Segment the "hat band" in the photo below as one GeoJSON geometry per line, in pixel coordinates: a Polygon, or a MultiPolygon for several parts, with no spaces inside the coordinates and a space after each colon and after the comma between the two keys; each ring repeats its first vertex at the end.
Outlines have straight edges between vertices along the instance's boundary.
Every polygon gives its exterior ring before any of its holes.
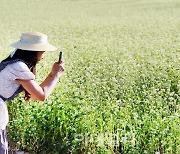
{"type": "Polygon", "coordinates": [[[26,43],[46,43],[47,42],[47,38],[33,39],[29,39],[31,40],[27,39],[21,38],[20,41],[26,43]]]}

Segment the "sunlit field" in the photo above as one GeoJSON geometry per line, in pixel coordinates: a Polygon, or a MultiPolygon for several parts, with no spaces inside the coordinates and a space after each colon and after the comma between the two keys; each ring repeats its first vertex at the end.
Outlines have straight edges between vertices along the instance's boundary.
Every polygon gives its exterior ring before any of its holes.
{"type": "Polygon", "coordinates": [[[111,153],[134,154],[144,153],[151,154],[174,154],[180,152],[180,134],[179,130],[180,118],[180,19],[180,0],[81,0],[0,0],[0,61],[8,56],[14,49],[8,46],[12,43],[19,40],[21,33],[27,31],[38,31],[48,35],[49,42],[58,48],[58,52],[46,52],[44,58],[37,66],[36,80],[39,84],[44,80],[50,71],[54,62],[58,60],[59,51],[63,50],[63,59],[65,62],[66,73],[61,78],[52,94],[45,102],[31,101],[27,103],[23,100],[23,95],[8,103],[10,121],[7,127],[8,137],[12,150],[17,150],[28,151],[31,153],[47,153],[51,154],[82,153],[107,154],[111,153]]]}

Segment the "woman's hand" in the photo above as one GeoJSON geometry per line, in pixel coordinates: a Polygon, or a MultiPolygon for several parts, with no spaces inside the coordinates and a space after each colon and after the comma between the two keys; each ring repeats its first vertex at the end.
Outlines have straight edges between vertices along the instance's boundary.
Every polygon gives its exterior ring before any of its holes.
{"type": "Polygon", "coordinates": [[[59,77],[64,74],[65,70],[64,67],[64,63],[62,60],[59,64],[59,62],[55,62],[53,65],[51,72],[52,77],[53,76],[57,76],[56,75],[59,77]]]}

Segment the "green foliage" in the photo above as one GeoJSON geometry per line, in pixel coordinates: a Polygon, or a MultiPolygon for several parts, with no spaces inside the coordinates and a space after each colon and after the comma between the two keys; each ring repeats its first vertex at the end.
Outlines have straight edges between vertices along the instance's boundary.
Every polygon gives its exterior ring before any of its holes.
{"type": "MultiPolygon", "coordinates": [[[[68,0],[64,1],[54,0],[33,0],[11,1],[0,0],[0,49],[1,59],[5,58],[12,50],[8,45],[17,40],[23,31],[39,31],[45,33],[49,36],[49,41],[63,51],[63,58],[66,63],[66,73],[61,79],[53,93],[45,103],[40,102],[30,101],[27,105],[21,96],[8,103],[10,119],[8,131],[11,140],[16,142],[16,148],[29,151],[33,153],[146,153],[178,153],[179,149],[179,132],[180,72],[180,49],[179,51],[180,33],[180,2],[177,0],[154,0],[150,1],[146,0],[142,1],[127,0],[93,0],[89,1],[83,0],[68,0]],[[113,141],[110,143],[111,137],[106,136],[112,134],[113,141]],[[81,141],[76,139],[81,137],[81,141]]],[[[48,52],[37,67],[37,81],[41,83],[50,70],[54,61],[58,59],[58,52],[48,52]]]]}

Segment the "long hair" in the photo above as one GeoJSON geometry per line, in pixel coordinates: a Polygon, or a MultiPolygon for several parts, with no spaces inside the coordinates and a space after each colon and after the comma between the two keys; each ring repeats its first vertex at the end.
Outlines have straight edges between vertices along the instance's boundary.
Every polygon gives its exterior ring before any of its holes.
{"type": "MultiPolygon", "coordinates": [[[[20,59],[24,61],[30,70],[35,76],[36,72],[36,65],[38,61],[38,51],[31,51],[27,50],[17,49],[15,53],[12,57],[12,59],[10,55],[5,59],[1,62],[3,62],[11,60],[20,59]]],[[[25,93],[24,99],[27,101],[30,99],[30,95],[29,92],[24,89],[25,93]]]]}

